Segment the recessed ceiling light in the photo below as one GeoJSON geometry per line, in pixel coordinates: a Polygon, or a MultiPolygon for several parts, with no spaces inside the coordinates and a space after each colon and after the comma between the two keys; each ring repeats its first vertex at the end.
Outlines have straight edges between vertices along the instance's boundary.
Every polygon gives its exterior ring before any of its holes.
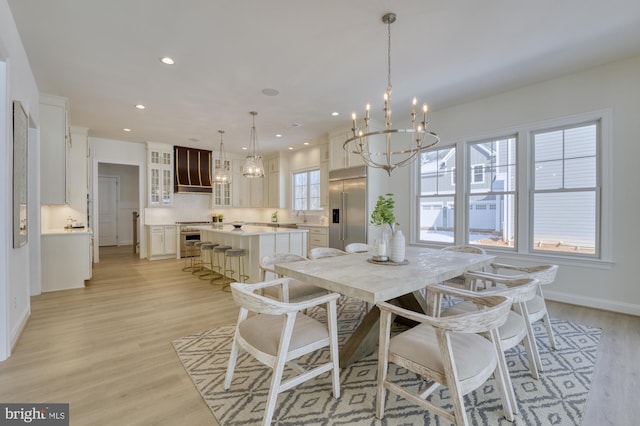
{"type": "Polygon", "coordinates": [[[279,93],[279,91],[275,89],[271,88],[266,88],[262,90],[262,93],[266,96],[277,96],[279,93]]]}
{"type": "Polygon", "coordinates": [[[131,132],[131,129],[129,128],[123,128],[123,131],[127,132],[131,132]]]}
{"type": "Polygon", "coordinates": [[[143,110],[146,108],[145,106],[141,104],[137,104],[135,107],[138,109],[143,110]]]}
{"type": "Polygon", "coordinates": [[[242,150],[246,150],[249,148],[245,147],[242,147],[242,150]]]}
{"type": "Polygon", "coordinates": [[[280,138],[282,138],[283,135],[281,134],[276,134],[275,137],[280,138]]]}
{"type": "Polygon", "coordinates": [[[160,59],[161,62],[167,65],[172,65],[174,64],[174,60],[172,58],[168,57],[164,57],[160,59]]]}
{"type": "Polygon", "coordinates": [[[293,150],[295,148],[291,147],[288,147],[289,150],[293,150]]]}
{"type": "Polygon", "coordinates": [[[336,117],[339,116],[339,112],[335,112],[335,111],[331,113],[331,117],[332,116],[336,117]]]}
{"type": "Polygon", "coordinates": [[[301,124],[297,123],[293,122],[295,123],[291,123],[289,127],[292,128],[296,128],[301,127],[301,124]]]}
{"type": "Polygon", "coordinates": [[[303,145],[308,146],[309,144],[309,142],[304,142],[303,145]]]}

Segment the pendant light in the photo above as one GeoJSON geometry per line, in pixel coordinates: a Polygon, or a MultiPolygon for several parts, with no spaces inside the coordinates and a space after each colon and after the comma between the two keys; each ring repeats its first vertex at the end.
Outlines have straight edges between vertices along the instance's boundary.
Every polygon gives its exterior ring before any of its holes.
{"type": "Polygon", "coordinates": [[[252,116],[253,124],[251,129],[249,149],[251,150],[251,155],[247,156],[242,169],[243,176],[250,178],[264,178],[264,167],[262,158],[259,154],[258,149],[257,137],[255,123],[255,117],[258,113],[252,110],[250,113],[252,116]]]}
{"type": "Polygon", "coordinates": [[[228,167],[225,165],[226,161],[226,157],[224,151],[223,138],[224,130],[217,130],[220,134],[220,143],[218,161],[218,166],[214,168],[214,172],[213,181],[214,184],[231,184],[231,175],[228,167]]]}

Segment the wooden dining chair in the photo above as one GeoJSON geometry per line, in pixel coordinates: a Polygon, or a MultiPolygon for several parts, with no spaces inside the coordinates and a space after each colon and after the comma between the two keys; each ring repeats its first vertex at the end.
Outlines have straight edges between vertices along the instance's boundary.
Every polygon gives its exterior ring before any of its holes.
{"type": "MultiPolygon", "coordinates": [[[[457,245],[453,246],[448,246],[442,249],[444,251],[451,251],[464,253],[479,254],[483,255],[487,252],[482,248],[477,246],[471,245],[457,245]]],[[[458,276],[449,279],[443,282],[443,284],[451,286],[458,288],[465,288],[465,280],[463,276],[458,276]]]]}
{"type": "Polygon", "coordinates": [[[270,425],[275,409],[278,394],[325,373],[330,371],[334,398],[340,398],[337,332],[337,317],[336,304],[339,294],[333,293],[298,303],[288,303],[274,300],[257,294],[258,290],[290,284],[288,277],[256,284],[231,283],[232,296],[240,309],[223,389],[228,390],[231,386],[236,363],[240,350],[246,351],[259,362],[273,369],[262,425],[270,425]],[[306,370],[291,361],[316,351],[329,346],[330,360],[306,370]],[[327,325],[300,312],[318,305],[325,305],[327,312],[327,325]],[[289,365],[299,374],[282,381],[285,365],[289,365]],[[249,317],[249,311],[256,314],[249,317]]]}
{"type": "Polygon", "coordinates": [[[549,314],[547,308],[543,293],[542,286],[550,284],[554,282],[559,266],[552,264],[539,265],[530,267],[525,267],[499,263],[491,263],[491,270],[493,273],[504,274],[508,273],[518,275],[534,278],[538,281],[538,288],[536,297],[527,303],[529,321],[533,324],[538,321],[542,320],[547,332],[550,346],[555,350],[557,348],[549,314]]]}
{"type": "Polygon", "coordinates": [[[499,366],[499,359],[504,356],[501,348],[498,328],[505,323],[510,311],[511,299],[500,295],[484,295],[439,285],[429,285],[427,292],[431,306],[440,306],[443,295],[455,296],[469,301],[482,307],[473,311],[445,317],[436,317],[407,310],[385,302],[376,304],[381,309],[376,410],[376,418],[383,419],[386,393],[390,391],[457,425],[468,425],[463,396],[480,387],[493,375],[502,402],[504,415],[510,421],[515,420],[509,394],[511,390],[510,379],[499,366]],[[430,385],[421,393],[414,392],[400,382],[394,383],[388,379],[389,362],[425,378],[430,385]],[[441,386],[448,387],[454,411],[448,411],[446,407],[437,405],[426,398],[441,386]],[[390,327],[394,314],[418,322],[417,326],[390,338],[390,327]],[[477,334],[486,332],[489,338],[477,334]]]}
{"type": "MultiPolygon", "coordinates": [[[[286,302],[302,301],[329,293],[325,290],[306,282],[294,279],[290,279],[287,285],[267,287],[263,290],[263,295],[286,302]]],[[[260,281],[265,281],[269,280],[282,277],[275,272],[275,265],[281,263],[286,263],[304,261],[308,260],[306,257],[291,253],[278,253],[271,255],[266,255],[261,258],[259,262],[260,276],[260,281]]]]}
{"type": "MultiPolygon", "coordinates": [[[[463,275],[469,288],[476,290],[478,282],[482,281],[485,288],[477,293],[483,295],[498,295],[510,298],[512,302],[512,309],[509,313],[505,322],[498,330],[502,351],[506,352],[522,343],[526,350],[530,372],[533,378],[539,379],[538,371],[542,371],[541,362],[532,327],[527,318],[527,303],[535,297],[538,285],[537,280],[530,278],[508,277],[480,272],[476,273],[468,272],[463,275]]],[[[443,310],[439,314],[441,318],[475,311],[479,308],[469,301],[462,301],[443,310]]],[[[518,407],[513,389],[511,386],[508,393],[514,414],[518,414],[518,407]]],[[[509,377],[509,371],[504,357],[499,357],[499,366],[505,376],[509,377]]],[[[438,317],[439,307],[435,306],[433,315],[438,317]]]]}
{"type": "Polygon", "coordinates": [[[374,247],[365,243],[351,243],[344,247],[346,252],[351,254],[358,253],[368,253],[372,251],[374,247]]]}
{"type": "Polygon", "coordinates": [[[310,250],[309,254],[309,258],[313,260],[318,259],[329,257],[339,256],[349,254],[346,252],[338,249],[326,247],[317,247],[310,250]]]}

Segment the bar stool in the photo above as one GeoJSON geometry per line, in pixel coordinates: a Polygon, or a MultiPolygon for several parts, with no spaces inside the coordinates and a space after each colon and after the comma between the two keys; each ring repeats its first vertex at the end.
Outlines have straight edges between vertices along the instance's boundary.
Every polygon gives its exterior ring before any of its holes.
{"type": "Polygon", "coordinates": [[[194,265],[193,259],[194,251],[194,245],[196,242],[200,242],[200,240],[189,240],[185,242],[185,265],[182,270],[192,272],[194,265]]]}
{"type": "Polygon", "coordinates": [[[200,272],[203,268],[202,266],[201,249],[202,244],[206,243],[210,243],[206,241],[197,241],[195,242],[194,243],[194,255],[192,259],[192,271],[191,269],[192,274],[195,274],[200,272]]]}
{"type": "MultiPolygon", "coordinates": [[[[244,262],[244,258],[246,254],[246,249],[230,249],[225,252],[226,256],[225,261],[225,276],[228,271],[231,281],[236,281],[244,283],[249,276],[245,274],[244,262]],[[237,258],[237,270],[233,270],[233,258],[237,258]],[[236,272],[238,276],[237,280],[233,277],[236,272]]],[[[230,291],[230,283],[223,285],[222,291],[230,291]]]]}
{"type": "MultiPolygon", "coordinates": [[[[233,248],[230,246],[224,245],[220,245],[213,248],[214,257],[212,260],[212,272],[215,271],[220,276],[215,279],[220,279],[224,282],[225,275],[226,256],[226,252],[233,248]]],[[[211,281],[212,283],[214,279],[212,277],[211,281]]]]}
{"type": "Polygon", "coordinates": [[[208,261],[211,268],[206,268],[202,267],[199,276],[200,279],[206,279],[207,277],[212,281],[215,274],[216,274],[213,269],[213,249],[220,245],[217,243],[206,242],[200,246],[201,252],[201,257],[202,263],[206,263],[204,261],[205,257],[204,254],[208,252],[208,261]]]}

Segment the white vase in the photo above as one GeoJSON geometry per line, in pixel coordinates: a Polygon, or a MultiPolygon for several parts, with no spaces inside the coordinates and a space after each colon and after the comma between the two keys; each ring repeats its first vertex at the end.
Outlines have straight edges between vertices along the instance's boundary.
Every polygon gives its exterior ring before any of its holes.
{"type": "Polygon", "coordinates": [[[397,230],[394,234],[392,240],[390,254],[390,261],[398,263],[405,261],[405,238],[401,230],[397,230]]]}

